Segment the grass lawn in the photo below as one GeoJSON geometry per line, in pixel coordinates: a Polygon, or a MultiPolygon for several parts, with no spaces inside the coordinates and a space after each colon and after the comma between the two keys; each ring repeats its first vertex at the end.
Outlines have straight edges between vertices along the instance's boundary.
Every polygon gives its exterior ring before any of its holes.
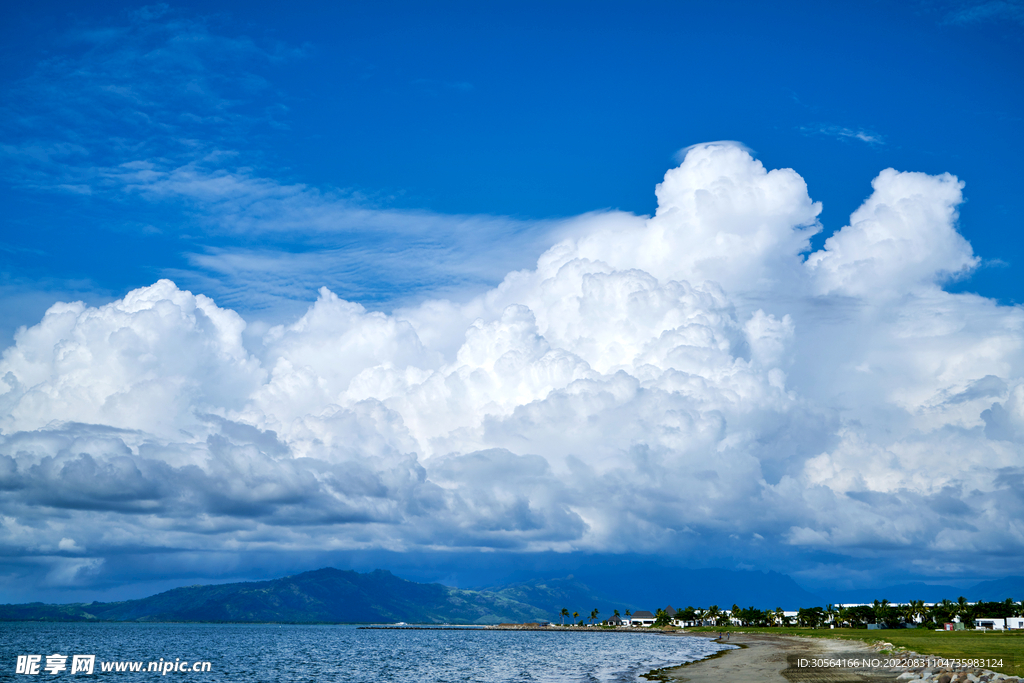
{"type": "Polygon", "coordinates": [[[1003,667],[985,667],[1002,673],[1024,677],[1024,631],[946,631],[940,632],[922,629],[889,629],[881,630],[847,629],[773,628],[739,627],[701,627],[686,630],[711,632],[730,631],[757,632],[814,637],[856,639],[868,642],[885,641],[921,654],[952,658],[975,659],[1003,659],[1003,667]]]}

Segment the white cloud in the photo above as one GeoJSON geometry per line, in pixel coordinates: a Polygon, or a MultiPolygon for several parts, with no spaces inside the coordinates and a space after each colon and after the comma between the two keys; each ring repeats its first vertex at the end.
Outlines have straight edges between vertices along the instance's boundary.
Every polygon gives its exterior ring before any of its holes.
{"type": "Polygon", "coordinates": [[[800,128],[805,134],[812,135],[822,135],[835,138],[842,141],[855,140],[866,143],[873,146],[886,144],[884,138],[879,134],[866,131],[862,129],[853,129],[842,126],[822,124],[811,126],[804,126],[800,128]]]}
{"type": "Polygon", "coordinates": [[[945,293],[941,282],[968,273],[978,260],[955,226],[962,185],[955,177],[884,171],[873,181],[874,193],[822,250],[803,260],[820,210],[793,169],[768,170],[735,145],[694,146],[658,187],[659,208],[652,218],[603,213],[564,224],[566,238],[540,255],[535,268],[510,272],[500,284],[461,304],[436,299],[386,315],[344,300],[325,288],[302,318],[266,331],[258,347],[242,345],[243,318],[165,280],[103,307],[56,303],[38,325],[22,331],[0,361],[2,541],[20,553],[72,553],[101,559],[126,547],[296,551],[326,548],[484,548],[700,553],[827,553],[903,563],[960,544],[997,571],[1018,562],[1024,552],[1021,437],[1024,312],[974,295],[945,293]],[[736,538],[757,538],[757,548],[738,548],[736,538]]]}
{"type": "Polygon", "coordinates": [[[228,409],[261,383],[262,370],[243,348],[240,337],[246,323],[235,312],[218,308],[209,298],[180,291],[167,280],[129,293],[124,299],[94,309],[79,303],[53,305],[38,325],[17,331],[15,345],[6,350],[0,363],[0,378],[4,383],[2,428],[6,431],[39,429],[56,420],[95,423],[173,436],[195,424],[194,410],[228,409]]]}
{"type": "Polygon", "coordinates": [[[656,191],[658,206],[655,216],[640,226],[603,229],[545,253],[538,266],[547,270],[577,258],[599,260],[619,269],[640,269],[662,280],[686,280],[696,285],[708,279],[736,293],[774,286],[793,276],[798,267],[797,255],[809,248],[809,238],[822,229],[816,219],[822,207],[809,198],[804,180],[792,168],[768,171],[745,151],[733,145],[713,144],[692,149],[681,166],[668,172],[656,191]]]}
{"type": "Polygon", "coordinates": [[[192,268],[167,273],[193,283],[209,285],[218,298],[255,310],[294,301],[306,302],[325,282],[344,289],[348,297],[394,304],[400,298],[417,300],[427,296],[461,296],[495,284],[509,270],[530,266],[531,256],[547,247],[556,235],[573,227],[561,221],[525,221],[502,217],[445,215],[430,212],[384,208],[352,193],[337,191],[325,192],[301,184],[287,185],[244,171],[211,170],[201,163],[165,168],[146,163],[145,168],[115,169],[109,174],[121,188],[154,201],[172,200],[190,207],[196,227],[208,238],[231,237],[235,245],[209,248],[186,255],[192,268]]]}
{"type": "Polygon", "coordinates": [[[956,230],[957,207],[962,201],[963,183],[949,174],[937,176],[909,172],[899,173],[890,167],[872,181],[873,194],[851,217],[851,224],[826,240],[825,248],[809,257],[808,264],[815,272],[819,293],[883,296],[901,295],[923,286],[930,287],[949,279],[964,276],[976,267],[980,260],[974,256],[971,246],[956,230]]]}

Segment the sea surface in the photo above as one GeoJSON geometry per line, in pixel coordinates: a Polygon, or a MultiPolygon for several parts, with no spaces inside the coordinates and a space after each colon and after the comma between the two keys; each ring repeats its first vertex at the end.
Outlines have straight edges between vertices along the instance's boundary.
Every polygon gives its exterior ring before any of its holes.
{"type": "Polygon", "coordinates": [[[417,683],[534,681],[628,682],[647,681],[641,675],[655,669],[704,658],[723,647],[704,638],[632,633],[463,630],[369,630],[346,625],[290,625],[83,623],[50,623],[0,622],[0,681],[117,679],[128,681],[145,680],[290,682],[353,682],[408,681],[417,683]],[[38,675],[16,673],[18,655],[41,655],[38,675]],[[72,673],[73,655],[95,655],[93,674],[72,673]],[[164,663],[209,662],[209,671],[163,671],[164,663]],[[142,671],[102,671],[103,663],[140,663],[142,671]],[[65,669],[52,673],[44,669],[49,655],[66,656],[65,669]],[[160,672],[147,670],[150,662],[157,662],[160,672]]]}

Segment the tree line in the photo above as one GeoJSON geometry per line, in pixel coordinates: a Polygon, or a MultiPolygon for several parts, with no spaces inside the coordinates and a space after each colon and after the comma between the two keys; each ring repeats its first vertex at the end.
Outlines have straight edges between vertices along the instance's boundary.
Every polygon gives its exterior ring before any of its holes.
{"type": "Polygon", "coordinates": [[[795,616],[786,615],[783,609],[763,610],[752,607],[742,608],[734,604],[728,615],[714,606],[706,610],[690,608],[676,611],[676,619],[705,625],[718,626],[732,625],[769,627],[774,626],[800,626],[817,628],[830,624],[840,627],[865,628],[871,623],[890,628],[897,628],[907,624],[929,628],[939,628],[945,623],[958,620],[970,629],[978,618],[1005,618],[1024,616],[1024,601],[1016,602],[1009,598],[1002,602],[982,602],[970,603],[962,596],[955,602],[947,599],[929,606],[919,600],[895,605],[887,600],[876,600],[870,605],[845,606],[841,604],[829,604],[824,607],[800,608],[795,616]]]}
{"type": "MultiPolygon", "coordinates": [[[[824,607],[800,608],[795,615],[787,615],[782,608],[760,610],[754,607],[742,608],[734,604],[730,610],[724,610],[715,604],[707,608],[688,607],[670,613],[661,608],[656,611],[654,626],[668,626],[677,621],[702,626],[725,626],[734,625],[760,627],[799,626],[817,628],[834,623],[835,627],[867,628],[870,623],[894,629],[907,624],[929,628],[940,628],[945,623],[958,620],[971,629],[978,618],[1006,618],[1024,616],[1024,601],[1016,602],[1009,598],[1002,602],[983,602],[970,603],[962,596],[955,602],[947,599],[932,605],[919,601],[895,604],[887,600],[876,600],[870,605],[845,606],[841,604],[829,604],[824,607]]],[[[580,626],[595,625],[600,611],[594,608],[587,617],[581,618],[580,612],[573,612],[571,623],[580,626]]],[[[564,624],[571,614],[564,607],[560,613],[560,623],[564,624]]],[[[632,615],[627,609],[624,614],[627,619],[632,615]]],[[[619,610],[614,610],[614,617],[620,617],[619,610]]]]}

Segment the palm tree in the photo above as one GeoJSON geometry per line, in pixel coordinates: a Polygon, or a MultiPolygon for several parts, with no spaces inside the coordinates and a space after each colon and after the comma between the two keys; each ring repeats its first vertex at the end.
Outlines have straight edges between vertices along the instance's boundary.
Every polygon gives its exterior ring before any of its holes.
{"type": "Polygon", "coordinates": [[[916,623],[916,617],[923,612],[923,601],[917,601],[911,600],[904,605],[902,610],[905,622],[909,624],[913,624],[916,623]]]}
{"type": "Polygon", "coordinates": [[[932,609],[939,611],[944,621],[951,621],[955,614],[955,605],[948,599],[943,599],[939,605],[932,609]]]}
{"type": "Polygon", "coordinates": [[[590,620],[592,626],[593,624],[596,619],[598,614],[599,614],[599,610],[596,608],[594,609],[593,609],[590,615],[590,620]]]}
{"type": "Polygon", "coordinates": [[[777,626],[784,626],[786,619],[784,611],[781,607],[777,607],[775,611],[775,618],[777,626]]]}
{"type": "Polygon", "coordinates": [[[577,620],[579,616],[579,614],[578,612],[574,611],[572,617],[573,615],[573,622],[575,626],[577,620]]]}
{"type": "Polygon", "coordinates": [[[559,613],[560,619],[560,625],[564,625],[564,619],[569,616],[569,612],[566,608],[562,608],[560,614],[559,613]]]}
{"type": "Polygon", "coordinates": [[[888,624],[891,618],[890,602],[886,599],[880,601],[876,600],[873,601],[873,607],[876,623],[883,624],[888,624]]]}
{"type": "Polygon", "coordinates": [[[696,611],[696,617],[699,625],[704,627],[704,620],[708,617],[708,611],[702,608],[698,608],[696,611]]]}
{"type": "Polygon", "coordinates": [[[973,621],[971,613],[972,612],[971,607],[964,596],[960,596],[958,599],[956,609],[961,622],[965,624],[965,627],[969,627],[973,621]]]}
{"type": "Polygon", "coordinates": [[[706,615],[708,619],[712,620],[713,624],[711,625],[719,625],[718,622],[719,618],[723,615],[720,609],[717,605],[713,605],[708,608],[707,615],[706,615]]]}

